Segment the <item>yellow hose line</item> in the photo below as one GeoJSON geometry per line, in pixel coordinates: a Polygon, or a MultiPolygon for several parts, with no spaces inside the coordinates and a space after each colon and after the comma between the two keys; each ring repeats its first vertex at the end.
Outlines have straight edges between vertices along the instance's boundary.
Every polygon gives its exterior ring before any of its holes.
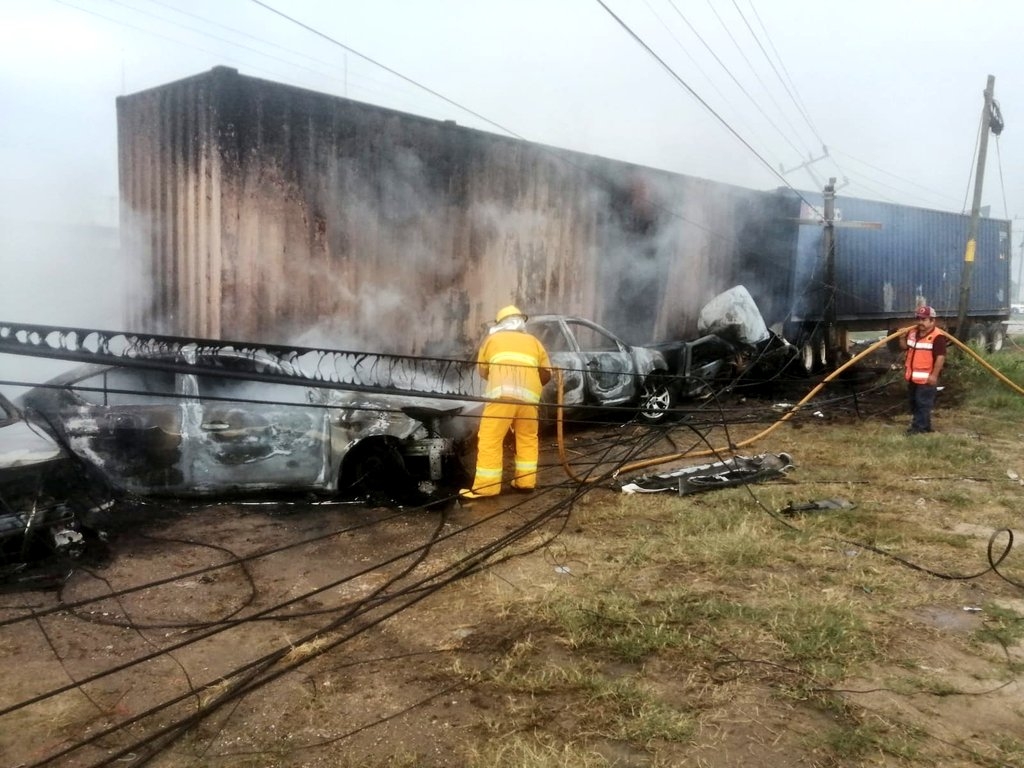
{"type": "Polygon", "coordinates": [[[964,350],[979,363],[986,370],[992,374],[998,379],[1019,394],[1024,395],[1024,389],[1009,379],[1003,374],[992,366],[978,354],[968,345],[955,338],[953,335],[943,332],[946,337],[964,350]]]}
{"type": "MultiPolygon", "coordinates": [[[[790,419],[829,382],[863,358],[891,340],[907,333],[914,326],[909,326],[894,332],[874,343],[829,374],[803,398],[769,427],[759,433],[732,446],[695,452],[685,451],[633,462],[620,467],[615,474],[643,469],[687,457],[695,458],[710,456],[718,456],[723,453],[733,453],[737,449],[750,445],[764,438],[790,419]]],[[[571,468],[565,454],[562,423],[562,381],[560,373],[556,372],[557,380],[557,440],[560,460],[567,475],[573,480],[579,482],[596,482],[604,478],[603,476],[589,479],[579,477],[571,468]]],[[[1024,395],[1023,390],[989,365],[970,348],[949,334],[944,334],[958,345],[966,350],[986,368],[1014,389],[1024,395]]]]}

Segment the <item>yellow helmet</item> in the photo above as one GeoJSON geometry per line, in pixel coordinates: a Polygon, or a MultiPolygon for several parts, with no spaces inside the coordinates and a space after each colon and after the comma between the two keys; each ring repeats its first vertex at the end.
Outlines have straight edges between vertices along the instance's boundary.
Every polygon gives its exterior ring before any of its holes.
{"type": "Polygon", "coordinates": [[[527,319],[527,315],[521,311],[514,305],[509,305],[499,310],[496,315],[496,322],[499,323],[510,316],[518,315],[523,317],[524,321],[527,319]]]}

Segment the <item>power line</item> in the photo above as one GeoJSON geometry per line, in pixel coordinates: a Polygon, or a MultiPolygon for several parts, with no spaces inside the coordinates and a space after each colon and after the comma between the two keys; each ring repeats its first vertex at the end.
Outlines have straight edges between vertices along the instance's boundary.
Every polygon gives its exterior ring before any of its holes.
{"type": "Polygon", "coordinates": [[[966,213],[968,197],[970,193],[972,183],[972,179],[974,175],[975,163],[978,153],[982,136],[982,132],[987,129],[987,116],[983,114],[980,119],[979,126],[976,137],[976,143],[972,153],[970,166],[961,213],[966,213]]]}
{"type": "Polygon", "coordinates": [[[285,13],[274,8],[261,0],[250,0],[255,4],[280,17],[337,46],[399,78],[425,91],[447,103],[467,113],[509,135],[525,141],[524,137],[501,124],[486,117],[419,82],[397,71],[314,28],[285,13]]]}
{"type": "MultiPolygon", "coordinates": [[[[359,73],[349,73],[345,67],[344,79],[339,78],[336,73],[337,65],[280,45],[268,40],[251,35],[241,30],[221,24],[208,18],[176,8],[156,0],[147,1],[168,10],[182,14],[209,25],[221,28],[231,33],[299,57],[305,58],[325,69],[317,69],[295,61],[280,57],[254,47],[237,42],[216,34],[144,10],[122,0],[107,0],[107,2],[121,6],[136,13],[179,28],[255,54],[289,66],[298,68],[343,85],[346,91],[350,85],[373,94],[372,89],[356,84],[350,84],[347,79],[352,76],[372,83],[376,86],[395,90],[395,85],[371,78],[359,73]]],[[[411,93],[399,91],[403,97],[408,97],[411,93]]]]}
{"type": "Polygon", "coordinates": [[[814,211],[818,209],[776,169],[706,101],[684,80],[619,17],[607,6],[603,0],[596,0],[609,15],[674,79],[686,90],[763,164],[772,174],[780,180],[814,211]]]}
{"type": "Polygon", "coordinates": [[[729,27],[714,6],[712,0],[707,0],[708,5],[712,12],[723,28],[736,49],[748,66],[759,84],[771,102],[779,112],[794,136],[798,136],[798,131],[790,121],[786,112],[781,107],[770,90],[761,78],[758,72],[736,39],[729,27]]]}
{"type": "MultiPolygon", "coordinates": [[[[736,85],[758,110],[765,119],[775,130],[789,145],[797,155],[802,157],[804,153],[792,140],[765,111],[763,108],[736,77],[708,43],[704,39],[700,33],[682,13],[676,5],[674,0],[669,0],[670,4],[678,15],[732,80],[736,85]]],[[[602,1],[598,0],[599,3],[606,8],[610,14],[612,13],[602,1]]],[[[639,40],[639,38],[626,26],[628,32],[639,40]]],[[[703,100],[698,98],[706,107],[710,108],[703,100]]],[[[624,23],[612,14],[624,27],[624,23]]],[[[650,50],[646,44],[640,43],[650,50]]],[[[693,92],[687,84],[686,88],[693,92]]]]}
{"type": "MultiPolygon", "coordinates": [[[[203,23],[249,39],[291,54],[299,56],[320,65],[332,68],[337,65],[316,58],[307,54],[250,34],[236,28],[225,25],[213,20],[157,0],[145,0],[148,2],[159,6],[171,11],[194,19],[203,23]]],[[[117,0],[107,0],[113,3],[117,0]]],[[[208,34],[203,32],[199,33],[208,34]]]]}
{"type": "MultiPolygon", "coordinates": [[[[783,85],[797,106],[798,110],[807,122],[818,141],[824,146],[825,143],[813,122],[808,111],[805,106],[793,79],[790,75],[780,54],[775,46],[767,29],[753,4],[753,0],[748,0],[752,11],[781,67],[792,88],[792,93],[783,81],[783,85]]],[[[768,56],[755,33],[751,30],[752,35],[778,76],[782,79],[771,60],[768,56]]],[[[746,18],[734,0],[734,4],[746,24],[750,28],[746,18]]]]}
{"type": "MultiPolygon", "coordinates": [[[[148,2],[228,32],[298,57],[306,59],[332,72],[337,68],[337,63],[327,61],[249,33],[234,27],[229,26],[208,18],[157,0],[145,0],[148,2]]],[[[343,82],[346,91],[350,86],[369,92],[373,92],[369,88],[347,82],[349,77],[355,77],[383,88],[390,89],[407,97],[415,92],[399,90],[396,84],[375,79],[364,74],[349,72],[347,64],[344,64],[343,82]]],[[[337,81],[335,76],[313,69],[309,70],[315,73],[337,81]]],[[[216,38],[232,45],[237,45],[233,42],[220,37],[216,38]]],[[[267,55],[260,51],[255,50],[260,55],[267,55]]],[[[285,63],[300,66],[291,62],[285,61],[285,63]]]]}
{"type": "MultiPolygon", "coordinates": [[[[734,107],[726,96],[713,79],[703,68],[697,60],[683,44],[675,34],[671,28],[649,2],[649,0],[644,0],[645,5],[664,28],[679,48],[688,58],[693,65],[708,82],[718,95],[724,104],[734,113],[740,115],[742,120],[742,113],[734,107]]],[[[750,126],[744,122],[745,127],[750,131],[750,126]]],[[[759,144],[767,145],[762,139],[759,144]]]]}
{"type": "Polygon", "coordinates": [[[996,145],[998,166],[1001,190],[1004,207],[1004,218],[1009,219],[1008,208],[1006,199],[1005,186],[1003,175],[1003,171],[1001,159],[1000,142],[1000,137],[997,133],[996,138],[996,145]]]}
{"type": "Polygon", "coordinates": [[[882,173],[918,188],[935,196],[943,199],[947,202],[955,202],[955,198],[900,175],[894,173],[864,160],[853,156],[841,150],[833,148],[831,151],[835,152],[855,162],[865,166],[877,172],[882,173]]]}
{"type": "MultiPolygon", "coordinates": [[[[834,150],[837,154],[842,155],[853,162],[922,190],[931,198],[937,201],[941,200],[944,207],[955,207],[955,199],[943,194],[939,191],[899,175],[880,167],[854,157],[840,150],[834,150]]],[[[902,188],[894,184],[890,184],[878,178],[870,178],[873,182],[889,188],[902,195],[921,198],[921,193],[912,189],[902,188]]],[[[929,202],[927,207],[935,207],[937,202],[929,202]]],[[[871,177],[861,174],[862,179],[871,177]]],[[[852,175],[859,175],[854,171],[852,175]]]]}
{"type": "Polygon", "coordinates": [[[57,3],[108,22],[152,36],[183,47],[192,49],[211,56],[218,60],[233,63],[247,68],[256,72],[261,72],[276,78],[282,77],[279,73],[227,55],[222,52],[213,51],[160,33],[148,28],[136,25],[121,19],[117,19],[92,10],[75,5],[67,0],[52,0],[57,3]]]}

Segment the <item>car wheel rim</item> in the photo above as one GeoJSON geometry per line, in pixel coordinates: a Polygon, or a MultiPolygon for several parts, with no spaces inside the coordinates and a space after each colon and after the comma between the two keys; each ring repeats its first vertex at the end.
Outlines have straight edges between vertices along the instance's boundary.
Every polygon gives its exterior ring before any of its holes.
{"type": "Polygon", "coordinates": [[[641,410],[642,415],[647,418],[660,418],[667,411],[670,404],[670,393],[666,387],[661,387],[653,389],[646,390],[643,407],[641,410]]]}

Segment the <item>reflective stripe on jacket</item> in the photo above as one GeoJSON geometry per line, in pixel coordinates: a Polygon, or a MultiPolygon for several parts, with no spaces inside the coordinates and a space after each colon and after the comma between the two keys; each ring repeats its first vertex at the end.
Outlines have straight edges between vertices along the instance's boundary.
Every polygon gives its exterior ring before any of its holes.
{"type": "Polygon", "coordinates": [[[490,335],[481,346],[478,357],[479,374],[488,382],[484,395],[490,399],[509,399],[527,403],[536,403],[540,401],[542,387],[539,368],[550,369],[550,361],[542,345],[534,336],[522,331],[499,331],[490,335]]]}
{"type": "Polygon", "coordinates": [[[935,326],[928,334],[921,338],[917,339],[917,329],[912,329],[907,335],[907,353],[905,367],[905,380],[919,384],[926,383],[934,367],[935,357],[933,353],[934,342],[937,337],[944,333],[935,326]]]}

